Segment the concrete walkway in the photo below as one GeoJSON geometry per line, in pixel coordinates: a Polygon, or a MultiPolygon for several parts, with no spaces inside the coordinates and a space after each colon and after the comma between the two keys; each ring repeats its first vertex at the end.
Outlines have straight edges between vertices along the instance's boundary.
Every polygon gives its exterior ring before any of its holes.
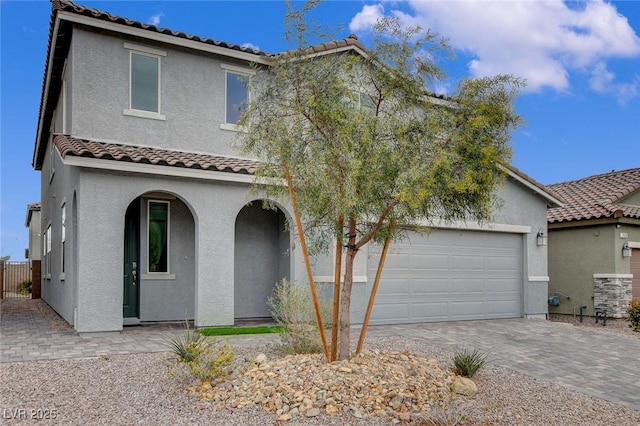
{"type": "MultiPolygon", "coordinates": [[[[623,403],[640,411],[640,338],[540,320],[511,319],[507,320],[474,321],[369,327],[368,337],[401,336],[450,350],[463,346],[490,351],[490,362],[518,371],[533,377],[559,384],[602,399],[623,403]]],[[[72,330],[55,330],[33,303],[13,304],[6,300],[2,302],[0,332],[0,362],[13,362],[90,357],[105,355],[168,351],[166,334],[183,331],[179,325],[170,326],[164,325],[125,327],[122,333],[99,336],[79,336],[72,330]]],[[[273,334],[246,336],[229,336],[228,341],[235,346],[251,346],[277,341],[278,336],[273,334]]]]}

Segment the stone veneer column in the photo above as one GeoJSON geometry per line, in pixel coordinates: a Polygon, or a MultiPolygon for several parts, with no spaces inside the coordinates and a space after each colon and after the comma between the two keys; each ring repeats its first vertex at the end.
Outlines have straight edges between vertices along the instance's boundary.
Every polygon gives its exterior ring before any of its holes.
{"type": "Polygon", "coordinates": [[[593,274],[594,286],[594,309],[606,309],[608,316],[614,318],[623,318],[627,316],[626,310],[632,299],[632,281],[633,275],[629,274],[593,274]]]}

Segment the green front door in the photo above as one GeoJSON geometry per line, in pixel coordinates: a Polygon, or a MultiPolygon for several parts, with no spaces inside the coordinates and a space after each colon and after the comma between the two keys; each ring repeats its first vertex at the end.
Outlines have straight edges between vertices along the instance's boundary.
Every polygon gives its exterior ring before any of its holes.
{"type": "Polygon", "coordinates": [[[135,200],[128,208],[125,219],[124,244],[124,285],[123,314],[124,318],[139,318],[139,223],[140,219],[139,200],[135,200]]]}

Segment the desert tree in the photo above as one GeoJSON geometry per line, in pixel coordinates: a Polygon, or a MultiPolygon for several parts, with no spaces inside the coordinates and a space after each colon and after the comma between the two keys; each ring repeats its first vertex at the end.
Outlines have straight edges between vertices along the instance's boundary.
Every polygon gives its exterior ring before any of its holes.
{"type": "Polygon", "coordinates": [[[339,42],[317,43],[318,27],[308,22],[306,12],[316,5],[312,2],[295,11],[289,3],[286,38],[297,43],[293,48],[273,57],[268,69],[258,73],[251,81],[251,100],[239,122],[245,130],[241,137],[241,148],[262,161],[256,176],[284,182],[264,187],[273,196],[286,195],[293,204],[296,229],[301,239],[310,287],[314,288],[311,266],[306,251],[328,251],[335,246],[334,312],[330,355],[327,348],[321,318],[319,322],[325,353],[330,360],[350,357],[350,310],[355,258],[365,245],[371,242],[384,246],[357,350],[360,351],[389,243],[403,236],[407,229],[425,230],[417,225],[470,220],[481,222],[489,219],[498,202],[497,190],[505,177],[505,166],[510,162],[510,133],[521,123],[521,117],[515,113],[514,100],[523,81],[510,75],[461,80],[454,93],[444,97],[432,94],[433,84],[446,76],[439,62],[451,55],[447,42],[437,34],[417,28],[404,27],[397,18],[382,18],[374,27],[371,46],[366,47],[353,36],[339,42]]]}

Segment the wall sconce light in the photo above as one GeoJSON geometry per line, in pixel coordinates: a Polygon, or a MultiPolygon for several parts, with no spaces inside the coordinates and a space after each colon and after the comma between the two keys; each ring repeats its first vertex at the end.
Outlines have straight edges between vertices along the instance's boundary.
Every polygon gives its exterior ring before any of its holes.
{"type": "Polygon", "coordinates": [[[622,248],[622,257],[625,258],[631,257],[631,247],[630,247],[628,242],[625,242],[622,248]]]}
{"type": "Polygon", "coordinates": [[[537,234],[537,246],[546,246],[547,244],[547,237],[543,230],[541,229],[540,229],[537,234]]]}

